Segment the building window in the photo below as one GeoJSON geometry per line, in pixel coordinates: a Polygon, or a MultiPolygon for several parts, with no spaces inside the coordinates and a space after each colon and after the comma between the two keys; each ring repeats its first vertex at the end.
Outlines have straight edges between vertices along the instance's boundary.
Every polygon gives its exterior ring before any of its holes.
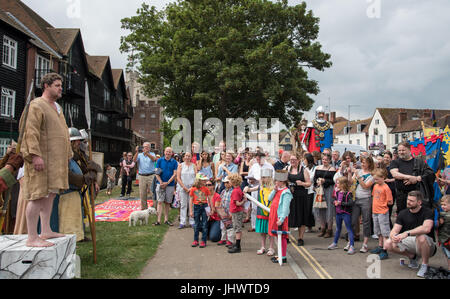
{"type": "Polygon", "coordinates": [[[360,139],[357,139],[357,145],[360,145],[360,139]]]}
{"type": "Polygon", "coordinates": [[[39,55],[37,55],[36,58],[36,86],[40,87],[41,81],[41,80],[46,74],[50,72],[51,67],[50,66],[50,60],[43,57],[39,55]]]}
{"type": "Polygon", "coordinates": [[[151,118],[156,118],[156,114],[154,113],[152,113],[151,116],[151,118]]]}
{"type": "Polygon", "coordinates": [[[105,105],[109,103],[110,101],[110,92],[109,90],[105,85],[104,90],[104,101],[105,105]]]}
{"type": "Polygon", "coordinates": [[[10,143],[10,139],[2,138],[0,138],[0,154],[2,157],[6,154],[7,148],[10,143]]]}
{"type": "Polygon", "coordinates": [[[97,115],[97,119],[102,122],[106,122],[106,124],[109,120],[108,121],[108,116],[104,115],[106,114],[98,113],[97,115]]]}
{"type": "Polygon", "coordinates": [[[1,102],[0,115],[3,116],[10,117],[14,117],[15,99],[16,92],[13,90],[8,89],[2,87],[1,96],[1,102]]]}
{"type": "Polygon", "coordinates": [[[140,118],[145,118],[146,114],[145,116],[145,113],[141,113],[140,116],[140,118]]]}
{"type": "Polygon", "coordinates": [[[156,147],[155,143],[151,143],[151,150],[155,150],[156,148],[156,147]]]}
{"type": "Polygon", "coordinates": [[[399,142],[400,134],[395,134],[395,144],[398,144],[399,142]]]}
{"type": "Polygon", "coordinates": [[[17,41],[14,40],[6,36],[3,36],[3,58],[2,60],[4,65],[8,66],[15,69],[17,68],[17,57],[18,45],[17,41]]]}
{"type": "Polygon", "coordinates": [[[383,143],[383,136],[381,133],[379,136],[379,142],[382,143],[383,143]]]}
{"type": "Polygon", "coordinates": [[[379,119],[376,119],[375,122],[376,125],[380,124],[379,123],[379,119]]]}

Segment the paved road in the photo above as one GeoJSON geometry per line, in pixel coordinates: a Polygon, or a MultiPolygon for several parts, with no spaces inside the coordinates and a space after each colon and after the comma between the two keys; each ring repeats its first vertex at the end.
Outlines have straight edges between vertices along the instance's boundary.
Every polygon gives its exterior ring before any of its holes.
{"type": "MultiPolygon", "coordinates": [[[[237,279],[299,279],[303,278],[316,279],[380,278],[385,279],[415,279],[417,270],[411,270],[398,264],[401,256],[391,254],[389,259],[381,261],[374,260],[374,255],[359,253],[361,242],[356,242],[356,248],[358,252],[351,256],[347,255],[343,248],[346,244],[345,240],[340,240],[338,249],[331,251],[326,249],[332,240],[317,237],[317,233],[305,233],[305,246],[301,247],[296,246],[296,242],[291,242],[288,246],[288,264],[281,267],[277,264],[273,264],[267,256],[256,256],[256,251],[259,247],[259,234],[247,231],[249,224],[247,223],[243,231],[242,252],[237,254],[228,254],[226,248],[215,243],[209,242],[206,248],[192,248],[190,245],[193,240],[193,231],[190,227],[179,231],[175,226],[170,228],[156,254],[148,263],[142,273],[140,278],[149,279],[237,279]]],[[[446,266],[447,263],[439,249],[437,253],[430,261],[432,267],[446,266]]],[[[371,239],[369,243],[369,250],[377,245],[377,240],[371,239]]],[[[291,240],[297,239],[297,231],[291,230],[291,240]]]]}

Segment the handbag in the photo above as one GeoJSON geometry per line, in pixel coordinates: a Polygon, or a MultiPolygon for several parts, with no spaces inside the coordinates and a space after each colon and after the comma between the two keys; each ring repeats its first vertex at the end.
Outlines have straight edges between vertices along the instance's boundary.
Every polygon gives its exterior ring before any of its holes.
{"type": "Polygon", "coordinates": [[[325,200],[324,195],[323,187],[321,184],[319,187],[315,188],[315,193],[314,197],[313,208],[319,208],[324,209],[322,208],[327,208],[327,204],[325,200]]]}

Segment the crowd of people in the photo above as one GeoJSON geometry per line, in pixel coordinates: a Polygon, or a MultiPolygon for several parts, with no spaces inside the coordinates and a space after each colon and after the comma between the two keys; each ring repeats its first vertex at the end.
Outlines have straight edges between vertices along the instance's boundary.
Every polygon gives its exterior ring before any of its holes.
{"type": "MultiPolygon", "coordinates": [[[[408,268],[419,268],[417,275],[423,277],[427,271],[429,258],[435,254],[439,243],[450,262],[450,253],[448,248],[449,224],[448,208],[450,199],[448,180],[438,179],[444,190],[440,205],[433,205],[433,184],[436,179],[434,172],[422,159],[412,157],[409,143],[401,143],[394,154],[388,151],[376,156],[364,151],[358,158],[350,150],[342,154],[326,149],[322,152],[291,152],[280,150],[278,159],[273,159],[259,148],[253,153],[248,148],[238,154],[226,150],[224,141],[216,153],[198,152],[199,145],[194,143],[191,152],[176,154],[168,147],[161,158],[150,152],[150,144],[144,143],[142,152],[128,153],[121,162],[122,196],[129,185],[130,169],[134,167],[139,175],[139,187],[142,209],[147,209],[147,193],[153,193],[153,198],[157,204],[157,220],[153,225],[161,225],[161,218],[164,211],[164,224],[173,226],[168,216],[170,206],[179,208],[179,230],[191,226],[194,230],[193,247],[205,247],[208,240],[227,247],[230,254],[241,252],[241,247],[243,223],[250,222],[249,232],[261,234],[261,246],[255,254],[272,256],[273,263],[286,262],[286,245],[289,240],[286,233],[291,229],[298,232],[297,245],[304,246],[304,232],[314,232],[313,228],[319,228],[319,237],[332,239],[329,250],[337,249],[338,239],[347,239],[347,245],[343,248],[351,255],[356,253],[355,242],[362,241],[358,252],[378,254],[381,260],[389,258],[389,253],[398,253],[409,258],[408,268]],[[282,257],[275,256],[274,240],[280,231],[283,237],[282,257]],[[369,249],[370,237],[378,239],[378,246],[369,249]],[[435,226],[435,211],[439,211],[439,218],[435,226]],[[342,221],[345,225],[346,235],[342,229],[342,221]]],[[[132,192],[129,186],[127,194],[132,192]]]]}

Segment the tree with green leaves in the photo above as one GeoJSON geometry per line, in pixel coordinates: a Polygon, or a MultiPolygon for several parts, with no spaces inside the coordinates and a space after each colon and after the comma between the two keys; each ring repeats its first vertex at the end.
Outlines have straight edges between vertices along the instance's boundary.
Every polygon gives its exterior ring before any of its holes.
{"type": "Polygon", "coordinates": [[[130,34],[121,38],[121,51],[129,54],[130,60],[136,62],[146,93],[150,96],[162,96],[160,103],[169,118],[183,117],[193,121],[194,110],[202,110],[203,120],[212,117],[219,118],[225,124],[225,118],[269,118],[278,118],[285,126],[290,127],[301,119],[303,112],[311,109],[313,102],[311,95],[317,95],[319,91],[318,82],[309,78],[307,70],[312,69],[323,71],[331,66],[330,55],[321,51],[321,44],[317,41],[319,30],[319,18],[315,17],[311,10],[307,10],[306,3],[289,6],[286,0],[279,1],[255,0],[182,0],[169,4],[161,11],[144,3],[135,16],[122,19],[122,28],[129,30],[130,34]]]}

